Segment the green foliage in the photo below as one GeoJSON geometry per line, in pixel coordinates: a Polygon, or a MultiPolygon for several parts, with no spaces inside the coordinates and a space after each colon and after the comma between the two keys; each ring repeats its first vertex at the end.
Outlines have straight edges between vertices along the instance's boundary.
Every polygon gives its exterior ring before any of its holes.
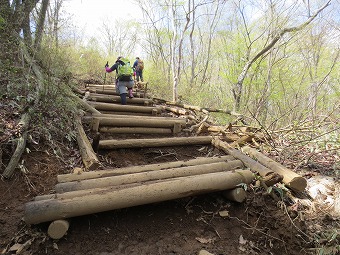
{"type": "Polygon", "coordinates": [[[167,100],[172,100],[172,86],[173,85],[168,82],[167,82],[169,77],[164,72],[160,67],[159,69],[159,64],[155,63],[148,62],[147,60],[144,60],[145,65],[145,69],[143,71],[143,76],[145,81],[148,81],[149,85],[148,86],[148,91],[153,95],[158,98],[161,98],[167,100]]]}
{"type": "Polygon", "coordinates": [[[33,139],[37,141],[46,141],[53,149],[57,155],[60,155],[62,148],[59,148],[61,144],[68,144],[72,145],[75,141],[74,121],[73,117],[78,113],[78,105],[69,96],[70,92],[70,86],[64,83],[57,84],[49,84],[54,87],[48,91],[34,107],[34,114],[32,120],[32,124],[34,131],[32,132],[34,136],[33,139]]]}
{"type": "Polygon", "coordinates": [[[318,234],[315,234],[314,240],[316,244],[316,248],[312,249],[310,249],[315,251],[317,255],[332,255],[339,254],[340,252],[340,234],[339,229],[330,229],[330,230],[322,232],[318,234]]]}
{"type": "Polygon", "coordinates": [[[5,20],[0,14],[0,30],[2,30],[4,28],[5,24],[5,20]]]}

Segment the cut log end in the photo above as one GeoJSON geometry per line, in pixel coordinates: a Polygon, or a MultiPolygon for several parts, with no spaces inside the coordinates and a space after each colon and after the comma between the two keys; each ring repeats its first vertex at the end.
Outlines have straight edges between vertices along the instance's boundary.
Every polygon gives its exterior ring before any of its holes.
{"type": "Polygon", "coordinates": [[[69,228],[69,222],[65,220],[55,220],[49,225],[48,230],[48,235],[53,239],[61,239],[67,232],[69,228]]]}
{"type": "Polygon", "coordinates": [[[244,189],[240,188],[235,188],[235,189],[223,191],[222,194],[225,198],[232,201],[239,202],[239,203],[244,202],[247,196],[246,191],[244,189]]]}
{"type": "Polygon", "coordinates": [[[307,182],[305,178],[301,177],[297,177],[293,178],[289,183],[285,184],[290,188],[295,191],[302,192],[304,191],[307,186],[307,182]]]}

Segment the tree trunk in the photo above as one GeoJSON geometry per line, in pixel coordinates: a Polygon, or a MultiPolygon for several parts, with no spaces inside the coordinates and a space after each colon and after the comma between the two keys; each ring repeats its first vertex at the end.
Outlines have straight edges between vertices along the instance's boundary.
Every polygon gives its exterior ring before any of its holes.
{"type": "Polygon", "coordinates": [[[102,170],[87,172],[83,172],[80,174],[68,174],[58,175],[57,179],[59,183],[66,182],[76,181],[105,177],[127,174],[138,173],[142,172],[160,170],[164,169],[180,167],[206,164],[218,162],[231,161],[235,159],[233,156],[227,155],[226,156],[214,157],[210,158],[202,157],[197,158],[186,161],[178,161],[162,163],[151,164],[147,165],[135,166],[128,167],[102,170]]]}
{"type": "Polygon", "coordinates": [[[199,136],[197,137],[179,137],[167,138],[145,139],[141,139],[111,140],[103,140],[99,142],[99,149],[111,149],[132,148],[136,148],[159,147],[176,146],[189,145],[204,145],[211,144],[212,138],[211,136],[199,136]]]}
{"type": "Polygon", "coordinates": [[[47,11],[48,6],[49,4],[49,0],[42,0],[42,4],[39,16],[36,33],[35,34],[35,39],[34,46],[37,51],[39,51],[41,46],[42,37],[44,28],[45,19],[47,11]]]}
{"type": "Polygon", "coordinates": [[[24,219],[27,224],[38,224],[43,222],[85,215],[112,210],[176,199],[186,197],[235,188],[242,183],[249,184],[254,180],[254,176],[252,172],[248,170],[233,172],[221,172],[185,177],[181,177],[158,182],[120,189],[104,188],[94,192],[89,191],[81,196],[76,197],[69,199],[53,199],[37,201],[26,203],[24,219]]]}
{"type": "Polygon", "coordinates": [[[287,186],[292,189],[300,192],[304,191],[307,185],[307,183],[306,179],[289,169],[280,164],[281,163],[276,162],[263,154],[259,152],[255,149],[251,148],[248,146],[242,148],[243,151],[247,153],[251,156],[256,158],[260,163],[269,168],[275,172],[283,176],[283,180],[282,180],[286,185],[287,186]]]}
{"type": "Polygon", "coordinates": [[[243,83],[247,75],[248,71],[254,62],[267,52],[272,48],[273,48],[278,41],[287,33],[300,31],[313,21],[322,10],[326,8],[330,4],[331,0],[328,0],[324,5],[315,12],[315,14],[308,18],[308,20],[298,26],[294,27],[284,28],[275,36],[273,37],[271,41],[252,58],[248,61],[245,64],[242,71],[238,77],[238,81],[237,82],[234,86],[232,90],[233,96],[235,101],[234,104],[234,111],[238,112],[240,108],[241,103],[241,99],[243,87],[243,83]]]}

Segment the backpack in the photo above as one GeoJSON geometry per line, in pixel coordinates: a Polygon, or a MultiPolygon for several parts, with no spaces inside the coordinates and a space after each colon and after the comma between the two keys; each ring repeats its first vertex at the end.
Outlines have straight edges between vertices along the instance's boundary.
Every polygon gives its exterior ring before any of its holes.
{"type": "Polygon", "coordinates": [[[144,64],[143,60],[139,59],[138,62],[137,66],[137,70],[138,70],[142,71],[144,68],[144,64]]]}
{"type": "Polygon", "coordinates": [[[129,81],[133,79],[131,78],[133,74],[133,68],[132,68],[129,60],[125,58],[121,58],[120,61],[123,62],[118,65],[117,74],[117,79],[121,81],[129,81]]]}

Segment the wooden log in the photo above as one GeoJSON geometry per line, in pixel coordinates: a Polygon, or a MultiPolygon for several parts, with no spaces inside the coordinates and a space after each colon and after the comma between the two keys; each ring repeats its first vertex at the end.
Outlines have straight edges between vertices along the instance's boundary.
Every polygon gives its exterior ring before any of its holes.
{"type": "Polygon", "coordinates": [[[73,94],[72,97],[73,98],[84,108],[89,112],[99,114],[102,113],[96,109],[86,101],[84,101],[78,97],[73,94]]]}
{"type": "Polygon", "coordinates": [[[95,132],[98,132],[100,124],[100,119],[98,118],[92,118],[91,125],[91,130],[95,132]]]}
{"type": "Polygon", "coordinates": [[[94,170],[98,168],[100,166],[100,162],[97,157],[95,152],[94,152],[90,142],[87,137],[83,128],[80,118],[76,118],[77,136],[77,141],[82,159],[83,162],[86,169],[90,170],[94,170]]]}
{"type": "Polygon", "coordinates": [[[236,188],[241,183],[249,184],[254,180],[254,176],[252,172],[247,170],[231,172],[221,172],[185,177],[180,177],[163,181],[126,188],[119,189],[105,188],[95,193],[88,191],[87,195],[80,196],[69,199],[54,199],[29,202],[25,204],[25,208],[24,219],[27,224],[37,224],[58,219],[62,219],[112,210],[176,199],[190,196],[236,188]]]}
{"type": "Polygon", "coordinates": [[[198,106],[184,104],[176,102],[167,102],[167,104],[176,106],[186,109],[202,112],[206,114],[209,114],[209,112],[205,109],[198,106]]]}
{"type": "Polygon", "coordinates": [[[182,167],[151,171],[143,172],[139,173],[127,174],[116,176],[106,177],[86,180],[61,183],[55,185],[55,190],[57,193],[61,193],[79,190],[108,187],[109,186],[115,186],[134,183],[165,179],[202,174],[217,172],[228,171],[243,167],[243,163],[239,160],[235,160],[228,162],[219,162],[201,165],[190,166],[182,167]]]}
{"type": "Polygon", "coordinates": [[[232,155],[225,155],[218,157],[200,157],[193,159],[185,161],[177,161],[162,163],[151,164],[138,166],[134,166],[122,168],[109,169],[87,172],[83,172],[80,174],[68,174],[58,175],[57,179],[59,183],[90,179],[97,178],[113,176],[119,175],[126,174],[136,173],[149,171],[166,169],[180,167],[196,165],[208,164],[216,162],[231,161],[235,159],[232,155]]]}
{"type": "Polygon", "coordinates": [[[239,188],[234,188],[236,189],[222,191],[222,195],[227,199],[233,201],[241,203],[242,202],[246,199],[247,195],[246,191],[242,188],[238,187],[239,188]]]}
{"type": "Polygon", "coordinates": [[[137,139],[115,140],[101,140],[99,143],[99,149],[111,149],[132,148],[136,148],[159,147],[177,146],[190,145],[202,145],[211,144],[212,138],[211,136],[198,136],[196,137],[174,137],[166,138],[144,139],[137,139]]]}
{"type": "MultiPolygon", "coordinates": [[[[106,118],[110,119],[115,118],[136,118],[136,115],[128,115],[128,113],[116,114],[115,113],[109,114],[105,113],[105,114],[100,113],[102,114],[93,114],[88,118],[98,118],[96,117],[102,118],[106,118]]],[[[175,121],[184,122],[188,119],[185,117],[170,117],[152,116],[147,116],[143,117],[143,120],[160,120],[175,121]]]]}
{"type": "Polygon", "coordinates": [[[180,115],[189,115],[189,111],[186,111],[188,110],[173,107],[165,106],[161,106],[163,110],[169,111],[180,115]]]}
{"type": "Polygon", "coordinates": [[[161,109],[156,107],[145,106],[129,105],[123,105],[106,103],[94,102],[89,102],[95,109],[99,110],[110,111],[125,112],[129,112],[148,113],[152,113],[154,109],[155,110],[160,113],[161,111],[161,109]]]}
{"type": "MultiPolygon", "coordinates": [[[[153,113],[152,111],[150,112],[142,113],[144,112],[127,112],[111,111],[101,110],[100,112],[105,115],[108,114],[115,115],[113,114],[122,115],[130,115],[136,117],[150,117],[148,116],[152,117],[153,113]]],[[[155,110],[157,113],[157,109],[152,109],[155,110]]]]}
{"type": "Polygon", "coordinates": [[[231,147],[235,147],[243,144],[246,142],[248,142],[252,140],[255,136],[255,134],[251,134],[249,135],[245,135],[241,137],[237,140],[230,144],[231,147]]]}
{"type": "Polygon", "coordinates": [[[307,183],[306,179],[289,169],[277,162],[266,156],[260,152],[248,146],[246,146],[242,148],[242,150],[247,153],[261,163],[275,172],[283,176],[283,178],[282,182],[286,184],[286,186],[296,191],[300,192],[304,191],[307,185],[307,183]]]}
{"type": "MultiPolygon", "coordinates": [[[[91,94],[88,98],[89,100],[97,102],[113,103],[120,104],[121,102],[121,98],[122,97],[113,95],[109,96],[98,95],[91,94]]],[[[127,104],[135,104],[148,105],[152,105],[153,103],[152,99],[140,98],[136,97],[132,98],[131,99],[127,97],[127,104]]]]}
{"type": "Polygon", "coordinates": [[[99,119],[100,124],[98,125],[103,126],[125,127],[148,127],[169,128],[173,128],[174,124],[178,123],[182,126],[185,126],[186,122],[186,120],[177,118],[171,119],[162,119],[155,117],[153,119],[149,118],[119,118],[121,117],[109,118],[96,117],[93,119],[99,119]]]}
{"type": "Polygon", "coordinates": [[[115,95],[119,96],[119,92],[116,91],[116,89],[108,88],[98,88],[92,87],[88,87],[84,90],[81,91],[89,91],[90,93],[103,95],[115,95]]]}
{"type": "Polygon", "coordinates": [[[107,84],[103,85],[99,84],[86,84],[86,88],[102,89],[114,89],[115,91],[116,87],[115,84],[107,84]]]}
{"type": "Polygon", "coordinates": [[[180,132],[181,132],[182,128],[182,126],[185,126],[180,124],[181,123],[174,123],[172,130],[173,133],[176,134],[180,132]]]}
{"type": "Polygon", "coordinates": [[[172,129],[168,128],[156,128],[136,127],[100,127],[99,130],[102,133],[124,134],[170,134],[172,133],[172,129]]]}
{"type": "Polygon", "coordinates": [[[240,160],[248,167],[253,171],[258,173],[263,177],[273,173],[273,170],[271,170],[244,154],[242,152],[230,147],[227,143],[222,141],[218,138],[214,137],[212,141],[212,144],[217,148],[222,150],[228,154],[229,154],[240,160]]]}
{"type": "Polygon", "coordinates": [[[17,168],[22,155],[24,151],[26,146],[27,134],[27,130],[29,126],[30,118],[31,120],[29,113],[24,113],[21,117],[20,121],[19,121],[18,125],[21,129],[21,133],[16,142],[16,148],[9,162],[2,175],[6,178],[11,178],[14,173],[15,169],[17,168]]]}
{"type": "MultiPolygon", "coordinates": [[[[90,92],[100,95],[114,95],[119,96],[119,92],[118,92],[114,89],[98,89],[98,88],[93,90],[90,92]]],[[[143,98],[144,96],[144,94],[140,92],[135,92],[134,90],[133,95],[133,96],[139,98],[143,98]]]]}
{"type": "Polygon", "coordinates": [[[53,239],[61,239],[67,232],[69,228],[69,221],[65,220],[56,220],[49,224],[47,234],[53,239]]]}
{"type": "Polygon", "coordinates": [[[98,152],[98,148],[100,139],[100,132],[96,132],[96,134],[94,136],[92,144],[93,151],[96,153],[98,152]]]}

